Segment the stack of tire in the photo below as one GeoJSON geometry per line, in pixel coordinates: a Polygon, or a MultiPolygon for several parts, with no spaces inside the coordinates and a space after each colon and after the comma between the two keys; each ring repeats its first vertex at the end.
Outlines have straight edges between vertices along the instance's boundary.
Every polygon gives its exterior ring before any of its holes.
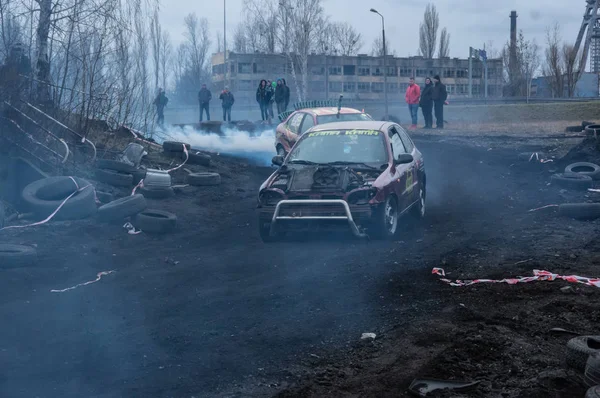
{"type": "Polygon", "coordinates": [[[95,175],[96,180],[116,187],[129,187],[137,185],[140,181],[144,179],[146,175],[146,170],[143,168],[137,168],[127,163],[108,159],[101,159],[97,161],[95,175]]]}
{"type": "MultiPolygon", "coordinates": [[[[188,159],[187,163],[201,165],[206,167],[210,166],[211,156],[196,151],[192,151],[190,144],[172,141],[165,141],[163,144],[163,153],[167,156],[176,158],[180,160],[185,160],[185,154],[183,150],[184,145],[188,151],[188,159]]],[[[189,173],[186,180],[187,184],[195,186],[211,186],[220,185],[221,181],[221,177],[218,173],[208,172],[198,172],[196,173],[189,173]]]]}
{"type": "Polygon", "coordinates": [[[566,365],[575,370],[583,373],[585,386],[589,388],[584,398],[600,398],[600,336],[578,336],[568,341],[567,346],[566,365]]]}

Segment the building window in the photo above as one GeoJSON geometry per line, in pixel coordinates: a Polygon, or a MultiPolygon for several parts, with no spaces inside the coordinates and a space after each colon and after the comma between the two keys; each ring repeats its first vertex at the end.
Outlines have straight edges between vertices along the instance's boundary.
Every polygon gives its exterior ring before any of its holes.
{"type": "Polygon", "coordinates": [[[356,90],[356,83],[352,82],[344,82],[343,85],[343,91],[346,92],[355,92],[356,90]]]}
{"type": "Polygon", "coordinates": [[[312,92],[324,92],[325,90],[325,82],[322,80],[312,80],[309,85],[311,93],[312,92]]]}
{"type": "Polygon", "coordinates": [[[355,75],[356,73],[356,66],[354,65],[344,65],[343,68],[343,74],[348,76],[355,75]]]}
{"type": "Polygon", "coordinates": [[[456,85],[456,94],[459,94],[464,95],[468,93],[468,85],[464,84],[460,84],[456,85]]]}
{"type": "Polygon", "coordinates": [[[446,78],[454,78],[455,76],[455,72],[457,72],[453,69],[445,69],[443,72],[443,77],[446,78]]]}
{"type": "Polygon", "coordinates": [[[370,92],[370,83],[366,82],[359,82],[358,85],[358,91],[361,92],[370,92]]]}
{"type": "Polygon", "coordinates": [[[381,68],[378,67],[373,69],[372,74],[374,76],[383,76],[383,72],[381,68]]]}
{"type": "Polygon", "coordinates": [[[473,90],[472,94],[475,96],[481,95],[480,94],[480,85],[478,84],[473,84],[473,90]]]}
{"type": "Polygon", "coordinates": [[[325,71],[325,68],[323,67],[314,66],[310,68],[310,73],[313,75],[324,75],[325,71]]]}
{"type": "Polygon", "coordinates": [[[341,75],[342,73],[342,68],[339,66],[330,66],[329,69],[329,74],[332,75],[341,75]]]}
{"type": "Polygon", "coordinates": [[[238,89],[243,91],[252,90],[254,89],[254,86],[252,80],[238,80],[239,87],[238,89]]]}
{"type": "Polygon", "coordinates": [[[422,69],[417,69],[416,72],[416,76],[414,77],[426,77],[428,76],[427,71],[428,70],[422,69]]]}
{"type": "Polygon", "coordinates": [[[456,93],[455,86],[456,85],[448,85],[446,86],[447,90],[447,93],[450,94],[454,94],[456,93]]]}
{"type": "Polygon", "coordinates": [[[329,91],[336,92],[341,92],[342,90],[342,82],[329,82],[329,91]]]}
{"type": "Polygon", "coordinates": [[[265,65],[261,63],[254,63],[253,66],[253,70],[255,74],[266,74],[267,72],[267,70],[266,65],[265,65]]]}
{"type": "Polygon", "coordinates": [[[248,74],[252,73],[252,64],[250,63],[239,63],[238,66],[238,72],[241,74],[248,74]]]}
{"type": "Polygon", "coordinates": [[[375,82],[373,84],[372,82],[371,88],[372,92],[378,93],[383,92],[384,87],[383,83],[375,82]]]}
{"type": "Polygon", "coordinates": [[[403,77],[412,77],[413,72],[412,69],[413,68],[409,68],[403,67],[404,68],[400,68],[400,76],[403,77]]]}
{"type": "Polygon", "coordinates": [[[370,74],[370,68],[366,67],[359,67],[358,70],[358,74],[361,76],[369,76],[370,74]]]}
{"type": "Polygon", "coordinates": [[[458,69],[456,72],[456,78],[468,78],[468,69],[458,69]]]}
{"type": "Polygon", "coordinates": [[[387,86],[387,91],[393,93],[398,92],[399,85],[397,84],[399,83],[388,83],[387,86]]]}
{"type": "Polygon", "coordinates": [[[472,73],[472,77],[475,78],[482,78],[482,69],[480,68],[474,68],[472,73]]]}
{"type": "Polygon", "coordinates": [[[396,67],[387,67],[387,76],[398,76],[398,71],[396,67]]]}

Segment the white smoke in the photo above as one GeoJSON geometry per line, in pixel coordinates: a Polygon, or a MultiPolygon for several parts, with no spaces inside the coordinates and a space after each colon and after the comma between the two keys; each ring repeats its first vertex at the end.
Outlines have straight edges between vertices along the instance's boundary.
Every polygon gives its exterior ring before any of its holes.
{"type": "Polygon", "coordinates": [[[253,137],[248,131],[242,131],[235,128],[223,128],[223,135],[199,131],[190,126],[180,127],[170,126],[165,129],[164,134],[160,134],[164,140],[170,140],[184,142],[190,144],[192,148],[205,151],[237,156],[256,161],[262,165],[270,165],[272,157],[275,155],[275,133],[274,129],[268,129],[263,131],[257,130],[253,137]]]}

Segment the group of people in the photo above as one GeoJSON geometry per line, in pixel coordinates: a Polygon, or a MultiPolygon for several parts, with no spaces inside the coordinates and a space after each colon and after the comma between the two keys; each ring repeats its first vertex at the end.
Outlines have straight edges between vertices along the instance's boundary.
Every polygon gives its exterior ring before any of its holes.
{"type": "Polygon", "coordinates": [[[439,75],[433,76],[433,82],[429,77],[425,79],[425,85],[422,90],[415,82],[415,78],[411,78],[405,95],[412,121],[411,129],[416,129],[418,121],[418,109],[421,108],[425,124],[423,128],[428,129],[433,128],[433,118],[432,111],[435,111],[436,124],[436,128],[443,129],[444,125],[444,114],[443,109],[448,97],[446,87],[441,81],[439,75]]]}
{"type": "MultiPolygon", "coordinates": [[[[212,99],[212,95],[211,91],[207,88],[206,84],[202,84],[201,89],[198,94],[198,98],[200,109],[200,116],[199,121],[202,122],[204,113],[206,113],[207,121],[210,121],[210,108],[209,104],[212,99]]],[[[223,112],[223,121],[231,122],[231,110],[234,104],[235,99],[228,86],[225,86],[223,91],[220,93],[219,98],[221,100],[221,104],[223,112]]]]}
{"type": "Polygon", "coordinates": [[[260,81],[259,86],[256,92],[256,100],[260,107],[262,121],[271,124],[271,121],[274,116],[273,109],[273,103],[275,103],[277,107],[277,114],[279,114],[286,111],[290,100],[290,90],[284,78],[280,78],[275,81],[266,80],[264,79],[260,81]]]}

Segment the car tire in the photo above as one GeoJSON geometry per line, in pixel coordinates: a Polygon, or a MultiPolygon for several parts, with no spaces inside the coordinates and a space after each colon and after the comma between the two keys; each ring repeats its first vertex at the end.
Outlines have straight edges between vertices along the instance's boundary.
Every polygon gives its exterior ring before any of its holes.
{"type": "Polygon", "coordinates": [[[586,393],[585,398],[600,398],[600,385],[596,385],[598,386],[594,386],[588,389],[586,393]]]}
{"type": "Polygon", "coordinates": [[[560,216],[572,218],[578,220],[594,220],[600,218],[600,203],[568,203],[564,204],[560,204],[558,208],[558,212],[560,216]]]}
{"type": "Polygon", "coordinates": [[[417,204],[414,206],[412,211],[414,216],[417,220],[421,220],[425,218],[426,208],[426,193],[425,186],[419,186],[419,198],[417,204]]]}
{"type": "Polygon", "coordinates": [[[277,148],[277,154],[278,156],[282,156],[285,160],[285,156],[286,158],[287,154],[283,146],[279,145],[277,148]]]}
{"type": "Polygon", "coordinates": [[[155,187],[151,186],[149,187],[140,187],[138,191],[141,194],[146,198],[151,199],[166,199],[174,196],[175,193],[172,187],[155,187]]]}
{"type": "Polygon", "coordinates": [[[588,358],[590,355],[600,351],[600,336],[579,336],[571,339],[567,342],[566,365],[583,373],[585,372],[586,365],[588,358]]]}
{"type": "Polygon", "coordinates": [[[551,181],[559,186],[570,189],[577,190],[586,190],[592,186],[593,181],[591,177],[577,173],[559,173],[551,176],[551,181]]]}
{"type": "Polygon", "coordinates": [[[221,184],[221,176],[217,173],[199,172],[201,173],[191,173],[187,175],[187,180],[188,184],[195,186],[215,186],[221,184]]]}
{"type": "Polygon", "coordinates": [[[37,261],[37,252],[34,247],[21,245],[7,244],[0,244],[0,268],[6,269],[7,268],[13,268],[21,266],[32,265],[37,261]]]}
{"type": "Polygon", "coordinates": [[[587,360],[584,375],[584,382],[587,387],[600,386],[600,355],[597,353],[589,355],[587,360]]]}
{"type": "Polygon", "coordinates": [[[576,173],[582,175],[586,175],[590,177],[594,180],[600,180],[600,167],[596,164],[588,162],[577,162],[567,165],[564,172],[568,174],[572,173],[576,173]]]}
{"type": "Polygon", "coordinates": [[[398,202],[395,196],[390,195],[386,199],[375,211],[374,228],[375,229],[374,234],[376,238],[384,240],[390,240],[396,237],[399,230],[398,226],[399,220],[398,202]]]}
{"type": "Polygon", "coordinates": [[[164,141],[162,146],[165,153],[166,152],[184,152],[183,149],[183,145],[184,147],[184,144],[188,151],[191,149],[191,145],[187,143],[172,141],[164,141]]]}
{"type": "Polygon", "coordinates": [[[98,210],[98,217],[100,221],[109,222],[121,221],[126,218],[133,216],[147,208],[147,203],[143,195],[139,194],[125,197],[113,201],[105,205],[101,206],[98,210]]]}
{"type": "Polygon", "coordinates": [[[133,185],[133,175],[124,173],[117,171],[105,169],[96,169],[95,174],[96,180],[113,186],[122,187],[128,187],[133,185]]]}
{"type": "Polygon", "coordinates": [[[164,211],[151,209],[147,209],[133,216],[132,224],[137,228],[143,232],[161,234],[170,232],[176,228],[177,218],[175,214],[164,211]]]}
{"type": "MultiPolygon", "coordinates": [[[[188,158],[187,163],[192,164],[206,166],[206,167],[210,166],[211,160],[211,156],[198,152],[197,153],[189,152],[188,154],[188,158]]],[[[185,160],[185,154],[182,154],[182,160],[185,160]]]]}

